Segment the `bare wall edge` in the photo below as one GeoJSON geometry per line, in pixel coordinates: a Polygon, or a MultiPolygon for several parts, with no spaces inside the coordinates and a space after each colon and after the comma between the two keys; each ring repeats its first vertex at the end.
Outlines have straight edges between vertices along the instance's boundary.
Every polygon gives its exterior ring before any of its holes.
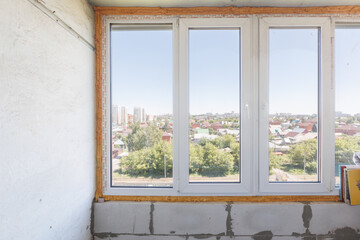
{"type": "Polygon", "coordinates": [[[40,5],[47,9],[54,15],[65,22],[66,26],[67,25],[83,38],[91,45],[94,46],[94,12],[92,6],[85,0],[49,0],[28,0],[28,1],[37,3],[37,5],[40,5]]]}
{"type": "Polygon", "coordinates": [[[95,203],[95,224],[94,233],[95,239],[199,239],[243,239],[291,239],[309,237],[327,239],[360,239],[360,206],[351,206],[341,203],[229,203],[182,203],[138,202],[106,202],[104,203],[95,203]]]}
{"type": "MultiPolygon", "coordinates": [[[[94,52],[29,2],[22,0],[1,0],[0,5],[0,61],[0,179],[0,239],[25,239],[40,240],[44,239],[75,240],[87,240],[91,239],[90,224],[91,207],[95,189],[95,75],[94,52]]],[[[72,0],[65,5],[79,15],[63,15],[62,19],[69,23],[73,21],[85,23],[78,31],[92,34],[92,30],[85,27],[89,20],[83,12],[87,8],[92,9],[86,1],[72,0]]],[[[63,1],[52,1],[55,7],[61,5],[63,1]]]]}

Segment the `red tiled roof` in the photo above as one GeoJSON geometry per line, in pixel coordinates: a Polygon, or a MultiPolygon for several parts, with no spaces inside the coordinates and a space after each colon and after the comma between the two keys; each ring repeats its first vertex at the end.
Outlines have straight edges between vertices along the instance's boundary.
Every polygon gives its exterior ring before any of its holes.
{"type": "Polygon", "coordinates": [[[300,133],[298,132],[290,132],[286,134],[285,137],[290,138],[288,137],[292,138],[298,135],[300,133]]]}
{"type": "Polygon", "coordinates": [[[165,137],[172,137],[172,134],[165,132],[164,131],[162,136],[165,137]]]}

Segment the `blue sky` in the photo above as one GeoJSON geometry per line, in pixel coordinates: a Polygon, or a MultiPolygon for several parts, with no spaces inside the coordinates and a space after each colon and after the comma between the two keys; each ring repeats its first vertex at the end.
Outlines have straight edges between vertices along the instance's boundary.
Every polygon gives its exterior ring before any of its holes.
{"type": "Polygon", "coordinates": [[[318,99],[317,100],[318,84],[318,28],[311,29],[270,29],[269,36],[269,113],[313,114],[317,113],[318,99]]]}
{"type": "Polygon", "coordinates": [[[336,96],[335,107],[336,111],[341,111],[345,113],[360,113],[360,28],[355,29],[336,29],[335,34],[335,56],[336,54],[335,63],[335,82],[336,90],[335,94],[336,96]]]}
{"type": "MultiPolygon", "coordinates": [[[[130,114],[136,105],[145,108],[148,114],[155,114],[172,113],[172,80],[173,76],[172,35],[170,29],[160,31],[112,31],[111,55],[113,104],[127,106],[130,114]]],[[[239,30],[190,30],[189,37],[189,62],[190,114],[209,113],[239,112],[239,43],[240,35],[239,30]]],[[[269,76],[269,107],[270,113],[283,112],[288,112],[296,114],[311,114],[317,112],[318,39],[317,28],[313,29],[271,29],[269,37],[270,41],[269,76]]],[[[354,29],[348,30],[336,29],[336,111],[342,111],[348,113],[360,113],[360,106],[358,98],[360,91],[360,29],[354,29]]]]}
{"type": "Polygon", "coordinates": [[[147,114],[157,114],[172,113],[173,60],[172,39],[172,34],[171,30],[164,30],[160,31],[112,31],[111,40],[111,57],[113,104],[128,107],[129,114],[133,112],[133,107],[137,106],[145,108],[147,114]]]}
{"type": "Polygon", "coordinates": [[[213,113],[239,112],[239,97],[240,55],[239,50],[240,30],[189,30],[189,70],[190,114],[198,114],[210,112],[213,113]]]}

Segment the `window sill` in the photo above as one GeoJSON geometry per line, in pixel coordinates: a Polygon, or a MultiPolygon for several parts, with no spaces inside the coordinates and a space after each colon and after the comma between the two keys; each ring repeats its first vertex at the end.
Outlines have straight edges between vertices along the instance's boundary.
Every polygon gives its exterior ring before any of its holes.
{"type": "Polygon", "coordinates": [[[257,203],[264,202],[340,202],[340,199],[338,195],[307,195],[275,196],[124,196],[106,195],[101,198],[105,201],[132,201],[141,202],[145,201],[164,202],[259,202],[257,203]]]}

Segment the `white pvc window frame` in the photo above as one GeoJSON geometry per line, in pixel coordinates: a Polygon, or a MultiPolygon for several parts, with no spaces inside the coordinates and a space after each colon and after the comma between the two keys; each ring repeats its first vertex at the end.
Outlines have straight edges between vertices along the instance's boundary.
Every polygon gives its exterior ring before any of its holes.
{"type": "MultiPolygon", "coordinates": [[[[327,17],[272,17],[250,16],[251,17],[228,18],[180,18],[176,17],[163,19],[126,19],[118,20],[111,18],[105,18],[106,38],[106,61],[105,70],[110,73],[110,24],[171,24],[173,32],[173,108],[174,128],[173,151],[173,187],[158,188],[146,187],[111,187],[109,178],[110,174],[111,155],[108,143],[106,156],[107,172],[103,174],[105,187],[104,195],[180,196],[193,195],[202,196],[289,195],[333,195],[338,194],[338,190],[334,189],[335,181],[335,143],[334,134],[335,130],[334,121],[335,117],[334,60],[334,30],[337,25],[355,24],[360,25],[360,19],[327,17]],[[189,183],[189,142],[188,137],[189,107],[188,50],[188,28],[241,28],[241,34],[241,93],[240,110],[241,118],[241,138],[248,141],[241,141],[241,166],[240,183],[189,183]],[[268,35],[270,27],[317,27],[321,30],[320,59],[320,71],[318,103],[319,107],[319,163],[320,169],[319,182],[303,183],[277,183],[269,182],[268,139],[268,98],[269,92],[268,57],[268,35]]],[[[104,131],[110,137],[110,115],[111,107],[108,103],[105,107],[106,117],[104,131]]],[[[110,88],[104,87],[106,102],[110,103],[110,88]]],[[[107,74],[105,81],[110,83],[110,74],[107,74]]]]}
{"type": "MultiPolygon", "coordinates": [[[[143,19],[135,20],[121,20],[107,19],[105,24],[107,36],[106,37],[107,43],[106,53],[106,71],[108,72],[107,77],[105,80],[107,82],[106,86],[109,86],[111,79],[110,73],[111,49],[111,38],[110,40],[111,25],[121,24],[122,25],[145,25],[152,26],[162,24],[168,24],[172,26],[173,38],[173,90],[173,129],[174,133],[173,142],[173,187],[143,187],[111,186],[112,179],[110,179],[111,173],[111,169],[110,164],[112,164],[112,158],[110,150],[110,143],[106,144],[108,148],[106,157],[107,171],[107,177],[102,180],[105,180],[106,188],[104,191],[104,195],[130,195],[173,196],[177,195],[178,189],[178,168],[179,157],[178,153],[179,135],[179,121],[178,100],[179,102],[178,91],[179,86],[178,73],[178,19],[174,18],[170,19],[151,19],[141,20],[143,19]]],[[[110,115],[111,107],[110,105],[111,91],[110,87],[105,89],[107,98],[106,102],[109,103],[105,105],[108,122],[106,121],[105,131],[107,132],[107,136],[112,136],[110,131],[111,127],[110,115]]],[[[110,138],[105,140],[110,141],[110,138]]]]}
{"type": "Polygon", "coordinates": [[[180,38],[179,44],[180,44],[179,52],[180,60],[180,86],[179,90],[180,102],[180,130],[181,136],[179,150],[180,148],[180,174],[180,192],[185,194],[226,195],[239,195],[250,194],[251,185],[252,169],[251,165],[253,144],[252,145],[253,133],[253,102],[251,74],[252,73],[251,64],[251,22],[250,18],[196,18],[192,19],[180,19],[180,30],[179,34],[180,38]],[[189,182],[189,99],[189,60],[188,56],[189,48],[189,29],[233,29],[236,28],[240,30],[240,80],[240,112],[240,135],[241,139],[240,144],[240,183],[215,182],[209,183],[201,183],[189,182]]]}
{"type": "MultiPolygon", "coordinates": [[[[331,58],[332,64],[332,72],[333,78],[332,76],[331,86],[333,90],[334,88],[333,104],[334,114],[334,125],[335,123],[335,116],[336,108],[335,110],[336,94],[336,83],[337,79],[335,77],[335,68],[336,64],[335,57],[336,59],[335,42],[336,41],[335,34],[336,28],[341,28],[345,29],[350,28],[348,29],[355,28],[360,29],[360,19],[359,17],[353,18],[355,17],[331,17],[331,23],[332,45],[332,54],[331,58]]],[[[335,164],[335,129],[334,127],[334,131],[332,134],[334,141],[334,154],[333,152],[334,158],[334,166],[335,164]]],[[[335,185],[335,178],[333,184],[335,185]]],[[[341,186],[334,186],[338,188],[341,186]]],[[[337,169],[334,170],[337,171],[337,169]]]]}
{"type": "Polygon", "coordinates": [[[334,107],[334,90],[331,85],[332,78],[331,59],[331,22],[329,17],[271,17],[260,19],[259,30],[259,49],[260,53],[259,58],[260,69],[259,74],[259,108],[259,167],[260,193],[296,194],[298,195],[315,194],[328,194],[334,189],[334,149],[335,149],[333,133],[334,133],[334,107]],[[271,27],[278,28],[303,28],[312,27],[320,29],[319,52],[318,107],[318,172],[319,182],[269,182],[269,146],[268,142],[269,138],[268,134],[269,114],[269,31],[271,27]]]}

